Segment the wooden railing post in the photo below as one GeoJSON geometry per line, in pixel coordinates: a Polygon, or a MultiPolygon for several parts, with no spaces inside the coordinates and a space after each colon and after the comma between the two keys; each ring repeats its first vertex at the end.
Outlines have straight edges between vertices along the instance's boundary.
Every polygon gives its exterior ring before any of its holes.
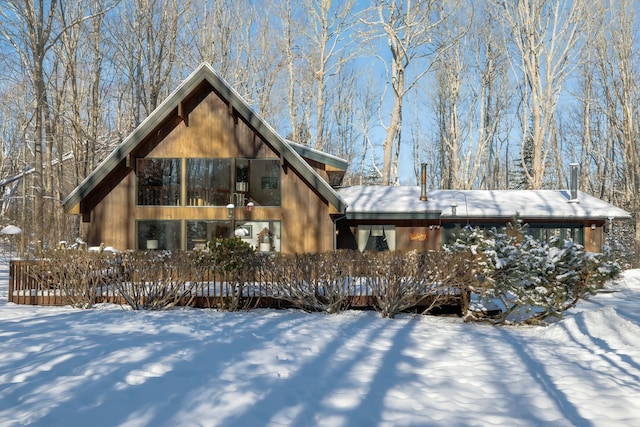
{"type": "Polygon", "coordinates": [[[14,302],[13,298],[14,290],[14,283],[13,283],[15,275],[15,261],[10,259],[9,272],[8,294],[8,302],[14,302]]]}

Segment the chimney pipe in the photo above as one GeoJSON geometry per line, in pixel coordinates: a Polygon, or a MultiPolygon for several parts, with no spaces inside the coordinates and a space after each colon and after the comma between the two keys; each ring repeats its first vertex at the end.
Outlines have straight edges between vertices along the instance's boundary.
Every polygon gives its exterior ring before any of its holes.
{"type": "Polygon", "coordinates": [[[578,163],[570,163],[570,199],[574,202],[578,202],[578,163]]]}
{"type": "Polygon", "coordinates": [[[423,201],[428,201],[426,184],[427,178],[427,174],[426,170],[427,164],[425,163],[421,163],[421,191],[420,200],[423,201]]]}

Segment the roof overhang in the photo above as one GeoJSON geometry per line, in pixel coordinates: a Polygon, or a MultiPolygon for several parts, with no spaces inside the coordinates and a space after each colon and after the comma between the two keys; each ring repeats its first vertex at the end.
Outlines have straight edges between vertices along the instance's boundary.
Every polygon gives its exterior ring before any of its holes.
{"type": "Polygon", "coordinates": [[[441,210],[432,210],[420,212],[351,212],[347,210],[346,218],[350,220],[378,220],[382,221],[389,220],[439,220],[441,217],[441,210]]]}
{"type": "Polygon", "coordinates": [[[301,156],[304,158],[322,163],[328,166],[330,170],[335,170],[332,168],[343,171],[346,171],[348,167],[348,163],[346,160],[310,147],[287,140],[286,142],[301,156]]]}

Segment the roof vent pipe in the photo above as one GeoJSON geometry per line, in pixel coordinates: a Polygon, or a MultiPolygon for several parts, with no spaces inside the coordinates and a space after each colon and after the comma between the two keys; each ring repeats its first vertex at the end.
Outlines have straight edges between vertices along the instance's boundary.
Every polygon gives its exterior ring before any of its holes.
{"type": "Polygon", "coordinates": [[[426,172],[427,164],[425,163],[421,163],[421,191],[420,200],[423,201],[428,201],[427,192],[427,188],[426,184],[427,178],[427,170],[426,172]]]}
{"type": "Polygon", "coordinates": [[[578,202],[578,163],[571,163],[570,166],[570,201],[574,202],[578,202]]]}

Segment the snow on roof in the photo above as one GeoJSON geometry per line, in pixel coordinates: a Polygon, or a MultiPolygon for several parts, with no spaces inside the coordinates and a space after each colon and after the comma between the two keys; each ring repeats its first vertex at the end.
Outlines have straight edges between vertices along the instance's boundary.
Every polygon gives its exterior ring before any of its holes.
{"type": "Polygon", "coordinates": [[[338,193],[348,205],[346,212],[348,217],[366,214],[374,215],[405,214],[409,217],[415,218],[417,214],[429,213],[432,217],[438,210],[441,218],[452,218],[452,205],[456,204],[456,216],[474,218],[510,218],[517,214],[523,217],[533,219],[605,219],[612,218],[616,219],[631,218],[629,213],[602,200],[582,192],[578,192],[578,201],[570,201],[570,192],[566,190],[433,190],[428,192],[428,201],[420,201],[420,186],[353,186],[337,189],[338,193]]]}
{"type": "Polygon", "coordinates": [[[348,162],[345,160],[335,155],[301,144],[285,139],[284,141],[292,147],[300,156],[305,157],[346,170],[348,167],[348,162]]]}

